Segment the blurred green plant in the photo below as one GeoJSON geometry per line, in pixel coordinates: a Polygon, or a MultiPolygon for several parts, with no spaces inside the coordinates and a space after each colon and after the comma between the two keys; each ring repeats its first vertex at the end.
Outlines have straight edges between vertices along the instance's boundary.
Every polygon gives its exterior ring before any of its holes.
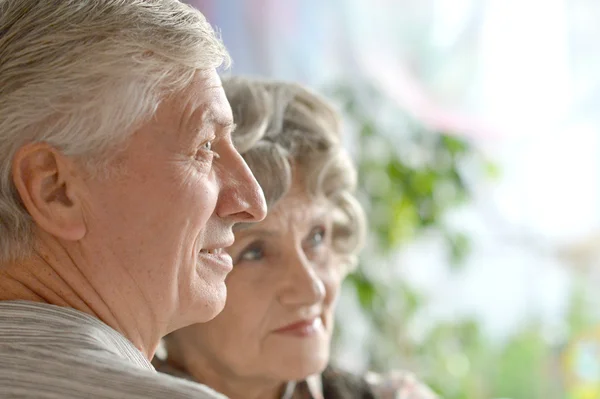
{"type": "Polygon", "coordinates": [[[359,181],[362,188],[363,202],[369,214],[371,231],[375,236],[375,244],[380,252],[388,254],[427,231],[434,230],[442,234],[446,242],[450,261],[455,265],[460,265],[468,252],[469,241],[463,233],[450,229],[443,218],[448,211],[471,199],[472,194],[467,181],[469,177],[467,171],[475,169],[487,176],[497,175],[497,168],[489,162],[466,140],[451,132],[431,131],[398,109],[392,108],[394,104],[368,85],[358,86],[337,85],[332,91],[333,97],[341,101],[346,120],[358,133],[355,157],[359,168],[359,181]],[[377,122],[379,117],[385,122],[377,122]]]}
{"type": "MultiPolygon", "coordinates": [[[[393,263],[394,254],[420,237],[432,235],[442,238],[450,270],[459,270],[470,250],[470,239],[465,233],[452,227],[447,214],[473,199],[472,187],[484,180],[498,176],[499,172],[469,141],[453,133],[432,130],[412,119],[391,101],[368,84],[355,83],[334,85],[328,92],[341,104],[345,120],[356,134],[354,156],[358,166],[361,201],[366,208],[370,231],[369,241],[357,270],[348,277],[345,283],[353,291],[370,326],[371,338],[367,346],[369,368],[382,371],[398,367],[414,371],[445,399],[482,399],[499,398],[522,399],[558,399],[563,397],[553,365],[556,358],[549,349],[539,323],[532,322],[504,343],[494,342],[487,337],[476,320],[466,319],[439,322],[416,333],[410,331],[428,304],[428,295],[412,287],[399,275],[384,269],[393,263]]],[[[574,311],[573,319],[581,324],[579,313],[574,311]]]]}

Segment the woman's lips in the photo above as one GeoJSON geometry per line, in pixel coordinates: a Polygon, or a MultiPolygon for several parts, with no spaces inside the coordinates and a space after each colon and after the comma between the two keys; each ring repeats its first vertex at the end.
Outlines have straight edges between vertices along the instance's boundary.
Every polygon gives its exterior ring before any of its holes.
{"type": "Polygon", "coordinates": [[[311,319],[299,321],[285,326],[273,331],[277,334],[288,335],[298,337],[307,337],[315,334],[323,330],[323,325],[322,321],[320,317],[316,317],[311,319]]]}

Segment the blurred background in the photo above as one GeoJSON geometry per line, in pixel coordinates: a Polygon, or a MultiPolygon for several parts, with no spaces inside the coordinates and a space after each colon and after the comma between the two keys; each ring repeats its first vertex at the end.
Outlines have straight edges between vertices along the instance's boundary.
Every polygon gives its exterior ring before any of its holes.
{"type": "Polygon", "coordinates": [[[300,81],[330,98],[342,109],[347,129],[346,143],[360,168],[361,199],[368,212],[371,233],[358,270],[347,280],[340,303],[334,355],[338,364],[352,371],[410,369],[446,399],[563,399],[600,399],[600,286],[600,23],[600,2],[596,0],[190,0],[218,29],[234,60],[231,73],[300,81]]]}

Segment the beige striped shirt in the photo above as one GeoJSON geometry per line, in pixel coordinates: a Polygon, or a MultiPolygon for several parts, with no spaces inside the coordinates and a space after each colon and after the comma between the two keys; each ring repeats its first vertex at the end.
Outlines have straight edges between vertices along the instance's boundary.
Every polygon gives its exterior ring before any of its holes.
{"type": "Polygon", "coordinates": [[[132,398],[166,398],[223,399],[223,396],[202,385],[169,376],[156,372],[150,363],[134,345],[119,333],[92,316],[72,309],[27,301],[0,301],[0,398],[29,398],[52,399],[75,398],[132,398]]]}

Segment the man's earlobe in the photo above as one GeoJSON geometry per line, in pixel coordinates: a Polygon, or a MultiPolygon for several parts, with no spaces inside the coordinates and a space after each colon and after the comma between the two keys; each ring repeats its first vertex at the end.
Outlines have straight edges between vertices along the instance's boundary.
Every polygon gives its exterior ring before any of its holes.
{"type": "Polygon", "coordinates": [[[46,143],[29,143],[18,149],[14,156],[12,164],[12,178],[23,204],[37,226],[52,235],[62,239],[74,241],[81,239],[85,234],[85,225],[80,201],[77,196],[81,181],[76,164],[57,149],[46,143]]]}

